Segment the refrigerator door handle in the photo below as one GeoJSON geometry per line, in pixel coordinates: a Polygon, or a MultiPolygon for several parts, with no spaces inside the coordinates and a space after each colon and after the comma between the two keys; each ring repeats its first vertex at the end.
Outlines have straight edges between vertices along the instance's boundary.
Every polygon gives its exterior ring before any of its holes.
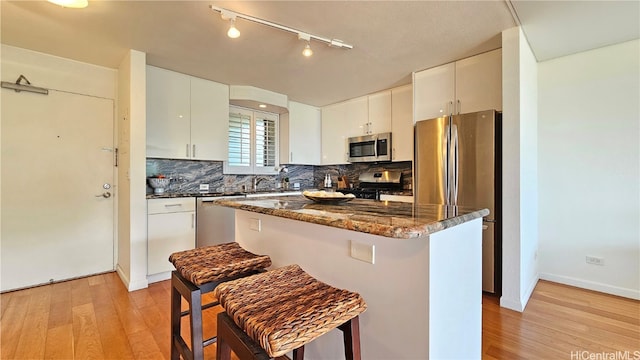
{"type": "Polygon", "coordinates": [[[458,136],[457,125],[452,124],[451,129],[451,143],[450,147],[451,159],[451,185],[450,183],[451,191],[451,205],[457,205],[458,197],[458,192],[459,178],[458,174],[459,168],[459,158],[458,154],[459,148],[458,136]]]}
{"type": "Polygon", "coordinates": [[[444,187],[444,201],[445,205],[450,205],[449,170],[449,126],[447,123],[445,126],[445,130],[442,136],[442,161],[440,162],[442,178],[442,183],[444,187]]]}

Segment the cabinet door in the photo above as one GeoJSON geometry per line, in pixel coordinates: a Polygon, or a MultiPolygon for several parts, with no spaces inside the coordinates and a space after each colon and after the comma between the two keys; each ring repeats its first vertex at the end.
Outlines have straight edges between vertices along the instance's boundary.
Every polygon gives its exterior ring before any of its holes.
{"type": "Polygon", "coordinates": [[[367,135],[368,123],[369,123],[368,106],[368,96],[363,96],[358,98],[352,99],[345,102],[341,103],[344,107],[345,111],[342,127],[344,132],[346,129],[346,136],[349,137],[367,135]]]}
{"type": "Polygon", "coordinates": [[[450,114],[453,110],[453,102],[455,98],[455,63],[451,63],[414,73],[414,93],[415,121],[431,119],[450,114]]]}
{"type": "MultiPolygon", "coordinates": [[[[287,125],[288,123],[288,136],[284,140],[288,142],[288,148],[286,154],[280,154],[289,158],[283,163],[314,165],[320,165],[321,133],[321,112],[319,108],[295,102],[289,102],[289,113],[287,125]]],[[[281,146],[281,149],[285,150],[285,146],[281,146]]],[[[282,143],[283,137],[280,138],[282,143]]]]}
{"type": "Polygon", "coordinates": [[[501,111],[502,107],[502,53],[501,49],[492,51],[458,61],[456,63],[456,113],[461,114],[493,109],[501,111]]]}
{"type": "Polygon", "coordinates": [[[414,138],[412,112],[413,108],[413,89],[412,84],[400,87],[391,90],[391,111],[391,119],[393,156],[392,161],[411,161],[413,158],[414,147],[413,149],[414,138]]]}
{"type": "Polygon", "coordinates": [[[202,79],[191,77],[191,129],[190,133],[191,153],[191,158],[199,160],[214,160],[227,161],[229,110],[229,87],[226,85],[202,79]]]}
{"type": "Polygon", "coordinates": [[[346,125],[346,108],[345,103],[340,103],[321,108],[321,115],[321,147],[322,155],[321,162],[323,165],[334,164],[347,164],[346,134],[347,132],[346,125]]]}
{"type": "Polygon", "coordinates": [[[153,214],[148,216],[148,255],[147,274],[150,275],[174,270],[173,266],[168,260],[169,255],[174,252],[192,249],[195,247],[195,212],[190,211],[188,212],[181,212],[158,214],[153,214]]]}
{"type": "Polygon", "coordinates": [[[391,132],[392,110],[392,105],[391,90],[376,93],[368,96],[368,116],[369,124],[367,130],[368,134],[373,134],[391,132]]]}
{"type": "Polygon", "coordinates": [[[190,77],[182,74],[151,66],[147,66],[146,87],[147,91],[146,108],[147,123],[146,128],[147,141],[146,150],[147,157],[169,158],[176,159],[189,159],[190,151],[190,77]]]}

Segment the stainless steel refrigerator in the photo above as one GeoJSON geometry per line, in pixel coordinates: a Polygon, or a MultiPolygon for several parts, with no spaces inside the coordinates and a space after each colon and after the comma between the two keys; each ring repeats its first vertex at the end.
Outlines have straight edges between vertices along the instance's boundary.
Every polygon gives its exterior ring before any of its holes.
{"type": "Polygon", "coordinates": [[[442,117],[417,122],[415,128],[415,198],[417,204],[440,204],[489,209],[490,214],[483,219],[483,272],[482,276],[483,290],[492,293],[500,292],[501,282],[501,233],[500,229],[501,159],[501,113],[491,110],[480,112],[442,117]]]}

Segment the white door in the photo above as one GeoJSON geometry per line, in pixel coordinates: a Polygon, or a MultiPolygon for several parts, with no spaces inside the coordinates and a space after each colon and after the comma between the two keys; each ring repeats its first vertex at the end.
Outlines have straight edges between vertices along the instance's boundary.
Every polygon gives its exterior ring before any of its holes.
{"type": "Polygon", "coordinates": [[[2,166],[1,245],[1,291],[114,270],[114,160],[113,147],[114,105],[113,100],[54,91],[44,95],[2,89],[2,125],[1,162],[2,166]]]}

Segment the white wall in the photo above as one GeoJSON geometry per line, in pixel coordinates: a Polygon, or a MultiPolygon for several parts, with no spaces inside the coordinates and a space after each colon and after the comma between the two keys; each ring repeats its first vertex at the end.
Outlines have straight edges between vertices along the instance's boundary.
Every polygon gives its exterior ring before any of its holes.
{"type": "Polygon", "coordinates": [[[119,85],[118,89],[119,101],[118,121],[119,133],[118,142],[120,167],[119,176],[120,186],[118,190],[119,200],[118,216],[119,226],[119,238],[117,271],[122,280],[130,291],[147,287],[147,237],[146,192],[146,61],[146,54],[135,50],[130,50],[121,63],[119,69],[119,85]]]}
{"type": "Polygon", "coordinates": [[[636,40],[539,63],[539,118],[540,230],[540,278],[632,298],[640,299],[640,48],[640,40],[636,40]],[[604,258],[604,266],[586,264],[586,255],[604,258]]]}
{"type": "Polygon", "coordinates": [[[503,221],[502,225],[503,237],[503,270],[501,306],[519,311],[523,311],[537,281],[538,212],[537,140],[537,67],[535,59],[519,27],[506,30],[502,33],[503,53],[503,162],[503,221]]]}

